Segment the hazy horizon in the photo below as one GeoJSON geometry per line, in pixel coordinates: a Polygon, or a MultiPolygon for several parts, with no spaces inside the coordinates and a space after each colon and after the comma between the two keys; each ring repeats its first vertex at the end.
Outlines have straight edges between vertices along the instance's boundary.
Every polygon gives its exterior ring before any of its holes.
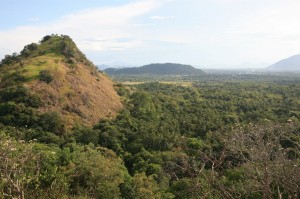
{"type": "MultiPolygon", "coordinates": [[[[251,63],[247,62],[236,65],[221,65],[223,64],[217,65],[218,64],[212,65],[195,65],[186,63],[164,62],[159,62],[160,63],[173,63],[177,64],[190,65],[196,68],[203,69],[247,69],[263,69],[273,64],[274,63],[251,63]]],[[[108,68],[123,68],[138,67],[151,64],[154,64],[159,63],[157,62],[148,63],[140,64],[142,65],[137,65],[125,62],[115,61],[116,62],[101,63],[95,65],[102,67],[103,69],[108,68]]]]}
{"type": "Polygon", "coordinates": [[[215,68],[219,69],[232,68],[263,68],[280,60],[300,53],[300,25],[297,21],[300,17],[298,10],[300,6],[300,1],[292,0],[288,1],[274,0],[259,1],[255,0],[143,0],[136,1],[130,0],[122,0],[102,1],[92,0],[88,1],[54,0],[50,3],[33,0],[16,1],[2,2],[0,30],[0,55],[1,59],[7,54],[21,51],[24,46],[33,42],[37,42],[44,36],[48,34],[65,34],[70,36],[84,53],[97,65],[115,63],[127,63],[131,66],[139,66],[151,63],[164,63],[168,62],[175,63],[189,64],[199,68],[215,68]]]}

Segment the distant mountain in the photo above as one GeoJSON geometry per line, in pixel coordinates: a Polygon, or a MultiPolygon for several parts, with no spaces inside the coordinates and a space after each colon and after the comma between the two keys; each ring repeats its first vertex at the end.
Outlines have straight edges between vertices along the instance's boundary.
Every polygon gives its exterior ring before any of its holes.
{"type": "Polygon", "coordinates": [[[122,64],[114,64],[117,63],[122,63],[120,62],[112,62],[114,63],[106,64],[101,64],[96,66],[101,70],[104,70],[108,68],[120,68],[118,69],[124,68],[128,68],[137,67],[137,65],[127,64],[126,63],[122,64]]]}
{"type": "Polygon", "coordinates": [[[300,71],[300,54],[298,54],[282,60],[277,62],[276,63],[272,65],[267,68],[268,71],[300,71]]]}
{"type": "Polygon", "coordinates": [[[193,75],[206,74],[202,70],[194,68],[194,67],[190,65],[186,65],[171,63],[165,63],[163,64],[158,63],[154,64],[151,64],[139,67],[127,68],[117,69],[119,68],[109,68],[104,70],[107,74],[112,75],[193,75]]]}
{"type": "Polygon", "coordinates": [[[110,66],[105,64],[99,64],[101,65],[96,65],[98,69],[103,70],[109,68],[110,68],[110,66]]]}

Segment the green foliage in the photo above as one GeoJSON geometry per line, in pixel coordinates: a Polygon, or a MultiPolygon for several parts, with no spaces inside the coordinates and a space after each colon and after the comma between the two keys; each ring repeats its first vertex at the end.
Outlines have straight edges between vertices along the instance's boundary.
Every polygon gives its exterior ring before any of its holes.
{"type": "Polygon", "coordinates": [[[21,83],[26,81],[26,79],[20,71],[14,71],[16,72],[6,73],[4,74],[2,80],[2,87],[4,87],[13,86],[21,83]]]}
{"type": "Polygon", "coordinates": [[[43,43],[52,38],[51,37],[50,35],[47,35],[43,37],[41,41],[41,43],[43,43]]]}
{"type": "Polygon", "coordinates": [[[161,194],[159,192],[159,188],[156,183],[152,176],[146,176],[145,173],[142,173],[134,175],[133,179],[134,189],[134,193],[135,193],[133,198],[140,199],[148,199],[157,198],[161,198],[161,194]]]}
{"type": "Polygon", "coordinates": [[[39,107],[41,103],[39,98],[35,95],[30,94],[26,88],[22,86],[18,85],[14,85],[16,86],[9,86],[4,88],[0,90],[0,102],[5,102],[12,101],[18,103],[23,103],[27,106],[35,108],[37,108],[39,107]]]}
{"type": "Polygon", "coordinates": [[[93,198],[119,198],[121,195],[119,187],[124,181],[124,178],[126,174],[126,168],[122,165],[122,161],[116,156],[111,152],[101,148],[93,150],[87,146],[80,150],[80,149],[73,153],[73,163],[75,167],[72,169],[70,174],[71,180],[71,187],[72,193],[77,194],[86,194],[93,198]]]}
{"type": "Polygon", "coordinates": [[[18,63],[22,61],[22,58],[17,54],[19,53],[14,52],[16,53],[14,53],[11,55],[5,55],[3,59],[0,62],[0,67],[8,66],[9,65],[18,63]]]}
{"type": "Polygon", "coordinates": [[[99,135],[98,131],[92,129],[88,127],[80,126],[81,127],[76,127],[73,131],[75,138],[77,143],[86,144],[86,145],[91,143],[97,145],[99,142],[99,135]]]}
{"type": "Polygon", "coordinates": [[[44,82],[48,84],[52,82],[54,78],[52,72],[48,70],[43,70],[39,72],[39,80],[44,82]]]}
{"type": "Polygon", "coordinates": [[[0,90],[0,123],[6,125],[15,127],[28,128],[32,128],[41,130],[53,133],[59,135],[63,134],[65,131],[65,127],[60,115],[56,112],[47,112],[42,114],[37,111],[37,109],[40,105],[41,102],[38,96],[30,94],[28,90],[24,87],[20,85],[13,85],[0,90]]]}
{"type": "Polygon", "coordinates": [[[14,53],[11,55],[5,55],[4,59],[2,59],[0,63],[0,67],[7,66],[14,67],[18,66],[24,67],[24,62],[30,58],[35,58],[41,56],[53,56],[53,55],[62,57],[63,56],[65,57],[67,62],[71,65],[76,65],[76,63],[80,62],[84,64],[93,68],[94,69],[93,74],[98,74],[95,66],[91,62],[87,60],[86,56],[78,49],[76,45],[69,36],[65,35],[59,35],[54,34],[43,37],[39,44],[33,43],[26,45],[20,53],[21,54],[14,53]]]}
{"type": "Polygon", "coordinates": [[[11,198],[23,198],[28,195],[32,198],[39,198],[48,193],[50,198],[62,197],[64,195],[67,188],[65,185],[65,180],[58,171],[57,158],[56,153],[58,150],[52,147],[52,148],[33,142],[25,143],[25,141],[16,141],[6,136],[1,131],[0,156],[1,161],[0,168],[0,174],[1,178],[0,183],[0,189],[1,195],[11,198]]]}
{"type": "MultiPolygon", "coordinates": [[[[16,197],[23,193],[28,198],[42,198],[46,195],[50,198],[280,198],[297,198],[299,194],[299,161],[300,93],[299,80],[267,82],[230,81],[198,82],[185,86],[173,84],[149,83],[131,86],[115,85],[124,102],[124,108],[116,117],[103,120],[93,127],[76,124],[72,130],[67,130],[60,115],[55,112],[40,113],[38,109],[41,103],[38,97],[29,93],[27,89],[19,84],[23,81],[18,70],[1,78],[14,79],[10,84],[1,84],[0,97],[0,129],[12,137],[1,134],[0,157],[6,157],[10,161],[6,168],[12,168],[15,162],[20,172],[10,177],[22,184],[20,192],[10,182],[2,179],[5,175],[4,164],[0,160],[0,192],[16,197]],[[24,160],[23,166],[19,163],[24,160]],[[35,170],[38,166],[39,172],[35,170]],[[25,162],[24,157],[28,157],[25,162]]],[[[52,35],[43,39],[37,50],[31,51],[30,57],[49,46],[53,47],[44,53],[60,53],[64,50],[66,59],[81,63],[84,59],[69,37],[52,35]]],[[[46,64],[40,60],[33,67],[46,64]]]]}
{"type": "Polygon", "coordinates": [[[23,50],[22,50],[20,54],[25,57],[27,57],[31,55],[33,51],[37,50],[38,48],[38,44],[34,43],[32,43],[30,44],[25,46],[23,50]]]}
{"type": "Polygon", "coordinates": [[[205,145],[203,141],[203,140],[195,138],[189,138],[187,141],[187,145],[190,149],[197,150],[203,149],[205,145]]]}
{"type": "Polygon", "coordinates": [[[174,183],[171,187],[171,191],[176,197],[177,198],[187,199],[190,198],[198,198],[194,196],[198,193],[195,193],[191,188],[195,182],[193,179],[186,178],[182,178],[174,183]]]}
{"type": "Polygon", "coordinates": [[[61,45],[61,50],[62,54],[66,57],[68,63],[71,64],[75,64],[78,62],[84,63],[85,65],[93,67],[96,70],[95,66],[89,61],[87,59],[85,55],[78,49],[76,45],[69,36],[65,35],[63,35],[61,36],[62,40],[61,45]]]}
{"type": "MultiPolygon", "coordinates": [[[[96,198],[120,198],[123,196],[120,187],[130,187],[132,182],[132,187],[142,186],[129,176],[126,169],[123,164],[122,160],[115,155],[112,151],[100,147],[80,146],[73,144],[63,149],[56,147],[37,143],[34,141],[26,142],[22,140],[17,141],[5,135],[1,132],[0,147],[0,194],[7,197],[28,198],[44,198],[47,194],[47,198],[64,198],[68,196],[96,198]]],[[[152,187],[157,187],[156,182],[150,180],[146,187],[151,191],[157,191],[152,187]]],[[[141,190],[136,190],[132,188],[133,194],[140,194],[141,190]]]]}
{"type": "Polygon", "coordinates": [[[30,107],[26,107],[23,103],[16,104],[15,102],[6,102],[0,104],[0,122],[6,125],[14,126],[15,125],[20,127],[28,125],[28,126],[32,125],[36,122],[37,116],[36,118],[36,113],[34,109],[30,107]]]}
{"type": "Polygon", "coordinates": [[[46,113],[41,114],[39,118],[38,125],[40,127],[45,131],[54,132],[52,133],[59,134],[63,134],[65,131],[65,126],[63,121],[59,113],[55,112],[44,112],[46,113]]]}

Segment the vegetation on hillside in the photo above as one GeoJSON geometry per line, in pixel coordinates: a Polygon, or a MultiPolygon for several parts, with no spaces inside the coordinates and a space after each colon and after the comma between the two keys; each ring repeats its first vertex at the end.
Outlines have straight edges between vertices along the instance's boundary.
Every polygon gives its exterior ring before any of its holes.
{"type": "MultiPolygon", "coordinates": [[[[85,126],[76,126],[71,130],[64,131],[47,129],[46,122],[25,127],[16,122],[2,123],[2,142],[14,149],[2,149],[1,156],[11,158],[11,163],[21,161],[25,162],[18,168],[21,172],[11,180],[2,182],[2,193],[17,197],[21,194],[42,198],[44,193],[51,193],[52,198],[74,196],[88,198],[279,198],[298,198],[300,179],[299,163],[300,147],[299,130],[300,108],[299,83],[293,83],[241,82],[237,83],[196,83],[189,87],[157,83],[151,83],[128,87],[117,84],[119,94],[123,96],[126,106],[116,118],[102,120],[92,128],[85,126]],[[19,178],[25,181],[19,181],[21,189],[17,189],[13,184],[19,178]],[[25,156],[29,157],[23,161],[18,155],[25,156]],[[15,153],[17,149],[24,153],[15,153]],[[39,168],[38,173],[32,168],[39,168]],[[40,153],[32,153],[38,149],[40,153]],[[39,158],[43,158],[42,165],[39,158]]],[[[19,103],[26,103],[14,93],[13,98],[5,97],[19,103]]],[[[44,121],[55,121],[51,118],[44,121]]],[[[9,147],[3,143],[2,147],[9,147]]]]}
{"type": "MultiPolygon", "coordinates": [[[[96,70],[96,68],[85,56],[76,46],[76,45],[69,36],[65,35],[57,36],[59,35],[48,35],[43,37],[39,44],[33,43],[26,45],[20,53],[14,53],[11,55],[5,55],[4,59],[2,59],[0,63],[0,67],[2,72],[6,72],[10,75],[18,76],[19,80],[28,81],[38,78],[38,73],[45,69],[52,71],[58,67],[59,62],[68,63],[70,67],[75,67],[76,63],[82,63],[96,70]]],[[[1,77],[2,81],[1,81],[3,85],[6,79],[11,83],[11,78],[2,75],[1,77]]]]}

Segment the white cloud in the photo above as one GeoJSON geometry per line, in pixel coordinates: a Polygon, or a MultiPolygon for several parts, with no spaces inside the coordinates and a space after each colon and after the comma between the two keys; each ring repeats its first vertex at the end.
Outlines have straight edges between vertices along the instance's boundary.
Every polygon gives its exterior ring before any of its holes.
{"type": "Polygon", "coordinates": [[[254,59],[264,61],[273,61],[282,58],[287,57],[300,52],[299,41],[300,43],[300,25],[298,21],[300,14],[298,9],[300,6],[300,1],[296,0],[290,0],[289,3],[282,1],[275,1],[267,6],[252,12],[244,15],[232,22],[230,27],[225,32],[225,39],[238,43],[243,47],[243,53],[249,57],[249,60],[254,59]]]}
{"type": "Polygon", "coordinates": [[[157,24],[143,23],[135,23],[137,24],[132,24],[128,26],[130,27],[145,27],[154,26],[157,24]]]}
{"type": "Polygon", "coordinates": [[[24,45],[36,41],[44,36],[48,34],[66,34],[72,37],[78,45],[78,46],[84,50],[121,50],[141,45],[143,42],[133,38],[131,41],[121,42],[117,40],[120,38],[126,38],[132,34],[132,24],[136,24],[136,18],[153,10],[161,6],[170,0],[142,0],[122,6],[100,8],[85,10],[64,16],[60,19],[47,24],[32,26],[20,26],[13,29],[0,31],[0,57],[13,52],[19,52],[24,45]],[[100,40],[96,41],[89,41],[88,38],[105,38],[105,41],[100,40]]]}
{"type": "Polygon", "coordinates": [[[173,16],[154,16],[150,17],[150,19],[155,20],[167,20],[172,19],[175,17],[173,16]]]}
{"type": "Polygon", "coordinates": [[[110,51],[117,51],[126,50],[126,49],[135,47],[140,46],[144,43],[143,42],[139,40],[134,40],[134,39],[127,41],[119,41],[115,39],[107,39],[103,40],[99,39],[101,40],[88,41],[80,43],[81,48],[93,51],[105,51],[103,50],[110,51]]]}

